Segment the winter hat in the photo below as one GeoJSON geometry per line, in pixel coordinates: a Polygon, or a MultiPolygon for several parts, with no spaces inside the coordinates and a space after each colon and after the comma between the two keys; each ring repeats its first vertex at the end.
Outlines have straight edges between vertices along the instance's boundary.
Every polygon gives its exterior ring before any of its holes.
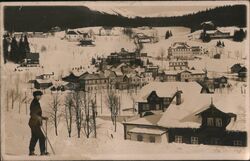
{"type": "Polygon", "coordinates": [[[34,97],[40,95],[40,96],[44,94],[40,91],[34,91],[33,94],[34,97]]]}

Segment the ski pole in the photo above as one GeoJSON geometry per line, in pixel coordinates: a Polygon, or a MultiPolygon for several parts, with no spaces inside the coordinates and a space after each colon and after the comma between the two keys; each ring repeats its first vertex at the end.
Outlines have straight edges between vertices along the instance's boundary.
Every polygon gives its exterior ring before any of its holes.
{"type": "MultiPolygon", "coordinates": [[[[48,136],[46,139],[48,142],[54,155],[55,155],[55,152],[49,139],[48,140],[48,136]]],[[[44,131],[43,125],[42,127],[41,125],[43,133],[45,133],[45,129],[44,131]]]]}
{"type": "Polygon", "coordinates": [[[45,146],[46,150],[46,154],[48,152],[47,149],[47,141],[48,143],[47,139],[48,141],[47,136],[47,119],[46,122],[46,134],[45,132],[46,138],[45,146]]]}

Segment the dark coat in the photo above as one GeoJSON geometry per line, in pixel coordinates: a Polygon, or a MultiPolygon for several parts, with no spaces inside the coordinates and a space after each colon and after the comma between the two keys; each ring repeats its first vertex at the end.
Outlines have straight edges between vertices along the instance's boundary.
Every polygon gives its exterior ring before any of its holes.
{"type": "Polygon", "coordinates": [[[29,125],[30,127],[41,126],[42,124],[42,110],[40,104],[38,100],[34,98],[31,103],[30,108],[30,116],[29,125]]]}

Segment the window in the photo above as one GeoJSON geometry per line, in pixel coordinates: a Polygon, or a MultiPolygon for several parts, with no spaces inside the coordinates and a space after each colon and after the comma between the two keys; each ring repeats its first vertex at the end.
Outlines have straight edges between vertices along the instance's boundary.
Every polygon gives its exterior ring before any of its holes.
{"type": "Polygon", "coordinates": [[[216,127],[222,127],[222,119],[220,118],[216,118],[215,123],[216,127]]]}
{"type": "Polygon", "coordinates": [[[175,142],[178,143],[182,143],[182,136],[175,136],[175,142]]]}
{"type": "Polygon", "coordinates": [[[214,118],[207,118],[207,126],[214,126],[213,119],[214,118]]]}
{"type": "Polygon", "coordinates": [[[234,140],[233,143],[234,146],[242,146],[242,141],[240,140],[234,140]]]}
{"type": "Polygon", "coordinates": [[[155,136],[150,136],[149,139],[150,142],[153,143],[155,142],[155,136]]]}
{"type": "Polygon", "coordinates": [[[143,141],[143,136],[141,135],[137,135],[137,141],[143,141]]]}
{"type": "Polygon", "coordinates": [[[191,144],[198,144],[198,137],[191,137],[191,144]]]}
{"type": "Polygon", "coordinates": [[[211,144],[214,145],[219,145],[220,143],[220,139],[218,138],[211,138],[211,144]]]}

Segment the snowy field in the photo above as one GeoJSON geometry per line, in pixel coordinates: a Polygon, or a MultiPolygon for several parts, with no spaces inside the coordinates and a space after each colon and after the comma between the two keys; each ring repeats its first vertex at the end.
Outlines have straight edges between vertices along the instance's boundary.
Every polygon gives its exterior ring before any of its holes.
{"type": "MultiPolygon", "coordinates": [[[[66,121],[62,117],[58,129],[59,136],[55,136],[54,127],[49,123],[48,131],[48,135],[56,154],[48,157],[27,157],[30,134],[30,128],[28,127],[29,111],[25,103],[18,104],[16,100],[12,109],[11,101],[7,99],[6,91],[11,92],[11,89],[19,89],[22,96],[26,93],[30,102],[32,98],[32,86],[27,81],[42,73],[54,72],[56,76],[68,74],[71,68],[83,66],[82,74],[85,71],[96,71],[90,64],[91,58],[99,56],[108,56],[111,52],[120,51],[122,47],[130,51],[134,51],[136,47],[133,40],[124,35],[116,36],[96,36],[95,41],[95,47],[79,47],[77,42],[70,42],[66,40],[61,40],[63,33],[60,33],[54,37],[42,38],[29,38],[32,52],[40,52],[40,63],[43,68],[22,68],[23,71],[13,71],[18,66],[11,63],[1,66],[2,82],[2,100],[1,100],[3,116],[1,125],[4,131],[3,142],[6,159],[12,160],[19,159],[27,160],[80,159],[155,159],[156,154],[159,159],[187,159],[202,158],[215,159],[219,157],[226,159],[242,159],[242,157],[247,156],[247,148],[222,146],[193,145],[169,143],[156,144],[137,142],[128,140],[124,140],[124,131],[121,122],[124,118],[136,115],[137,114],[130,111],[123,111],[123,109],[131,108],[135,105],[133,101],[136,96],[136,93],[131,94],[126,91],[117,93],[121,100],[121,105],[120,118],[118,122],[117,132],[114,132],[114,128],[109,118],[110,113],[105,100],[106,98],[105,92],[96,94],[98,118],[97,119],[97,139],[92,136],[88,139],[82,131],[81,138],[77,138],[76,129],[74,124],[71,139],[67,135],[66,121]],[[9,102],[7,112],[7,105],[4,103],[9,102]]],[[[207,44],[197,40],[189,40],[190,29],[183,27],[157,27],[156,29],[160,38],[158,43],[144,44],[141,52],[147,52],[150,57],[150,61],[161,67],[162,61],[154,59],[160,55],[161,50],[165,51],[164,57],[166,57],[169,46],[174,42],[184,41],[191,45],[200,45],[212,53],[215,45],[218,40],[213,40],[207,44]],[[166,30],[171,30],[174,36],[166,40],[164,38],[166,30]]],[[[220,75],[227,72],[233,64],[238,63],[246,64],[246,60],[242,59],[247,57],[247,53],[244,52],[247,44],[246,40],[240,43],[229,40],[222,40],[225,44],[225,50],[222,59],[210,59],[211,55],[202,55],[200,60],[193,60],[188,62],[190,67],[195,67],[195,69],[207,69],[208,72],[220,75]]],[[[40,102],[46,115],[49,109],[48,105],[52,95],[48,89],[40,102]]],[[[233,87],[233,92],[240,94],[241,86],[246,83],[232,81],[233,87]]],[[[163,68],[168,70],[168,61],[163,61],[163,68]]],[[[66,93],[65,92],[60,94],[62,101],[66,93]]],[[[39,154],[39,149],[37,144],[35,153],[39,154]]]]}
{"type": "MultiPolygon", "coordinates": [[[[28,151],[28,145],[30,137],[30,130],[27,125],[29,116],[24,113],[18,114],[17,111],[6,112],[5,119],[5,139],[5,149],[7,158],[13,159],[17,156],[28,160],[39,159],[79,159],[154,159],[155,155],[161,159],[171,159],[169,158],[187,159],[193,157],[198,157],[209,154],[214,154],[206,156],[209,158],[217,158],[218,156],[222,156],[229,159],[236,158],[242,158],[247,152],[247,148],[236,147],[197,145],[192,145],[172,143],[167,143],[155,144],[132,141],[123,139],[123,126],[119,123],[115,134],[111,121],[106,121],[101,119],[97,119],[97,138],[86,138],[82,131],[81,138],[77,138],[76,132],[73,128],[73,133],[71,138],[68,138],[66,128],[63,119],[59,126],[58,136],[55,136],[53,127],[49,126],[48,131],[49,131],[48,135],[56,154],[49,157],[27,157],[28,151]],[[113,138],[110,137],[112,133],[113,138]]],[[[36,146],[36,153],[40,152],[38,146],[36,146]]]]}

